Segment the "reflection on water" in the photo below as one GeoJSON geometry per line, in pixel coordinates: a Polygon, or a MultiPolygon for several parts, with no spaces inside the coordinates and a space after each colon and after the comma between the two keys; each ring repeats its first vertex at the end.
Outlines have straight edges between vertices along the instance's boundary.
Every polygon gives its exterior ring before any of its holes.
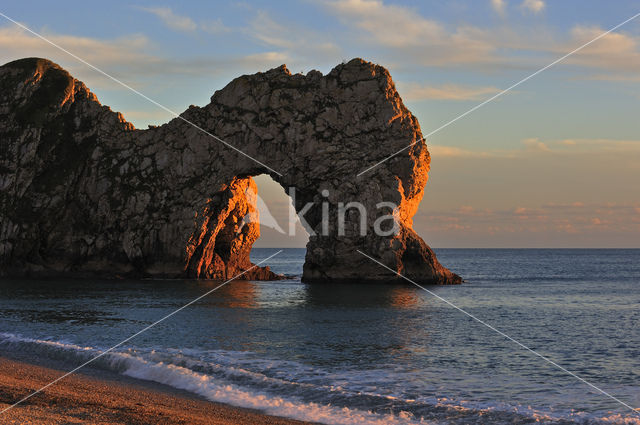
{"type": "Polygon", "coordinates": [[[390,306],[399,307],[411,307],[417,303],[416,288],[411,286],[403,285],[369,284],[329,284],[315,283],[305,285],[305,304],[309,306],[326,306],[348,308],[386,307],[390,306]]]}
{"type": "MultiPolygon", "coordinates": [[[[164,343],[176,347],[195,345],[232,350],[246,350],[260,353],[277,352],[284,356],[326,365],[353,359],[357,363],[395,359],[424,352],[424,346],[429,337],[425,324],[431,319],[426,300],[413,286],[374,284],[353,285],[341,284],[303,284],[294,281],[262,282],[235,280],[221,287],[165,323],[139,337],[151,342],[160,335],[165,339],[164,343]],[[170,337],[161,334],[160,328],[168,328],[170,337]]],[[[45,335],[64,335],[64,339],[73,339],[83,334],[93,335],[92,326],[105,327],[100,334],[106,345],[117,342],[128,333],[134,334],[141,325],[156,320],[218,286],[221,282],[188,280],[136,281],[95,281],[89,286],[78,281],[30,281],[28,285],[6,280],[2,286],[0,320],[19,326],[30,323],[29,332],[39,329],[45,335]],[[119,329],[112,323],[123,322],[119,329]]]]}
{"type": "Polygon", "coordinates": [[[394,286],[390,294],[390,305],[394,307],[401,308],[408,308],[416,306],[418,303],[418,298],[416,295],[416,288],[412,286],[411,287],[403,286],[394,286]]]}
{"type": "MultiPolygon", "coordinates": [[[[256,308],[258,305],[258,300],[260,296],[260,292],[258,287],[254,282],[243,280],[235,280],[216,290],[216,297],[210,302],[202,301],[207,305],[214,307],[241,308],[256,308]]],[[[213,289],[221,284],[219,282],[212,282],[210,289],[206,286],[206,291],[213,289]]]]}

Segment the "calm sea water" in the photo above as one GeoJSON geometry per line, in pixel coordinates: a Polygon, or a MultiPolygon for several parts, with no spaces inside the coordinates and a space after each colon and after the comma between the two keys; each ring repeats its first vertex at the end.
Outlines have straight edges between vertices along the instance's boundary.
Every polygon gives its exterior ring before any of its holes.
{"type": "MultiPolygon", "coordinates": [[[[413,286],[303,284],[294,279],[277,282],[234,281],[95,362],[97,367],[191,391],[209,399],[262,410],[272,414],[327,423],[355,424],[363,423],[522,424],[529,423],[640,424],[640,416],[427,293],[413,286]]],[[[630,405],[640,408],[640,250],[487,250],[437,249],[439,260],[471,282],[460,286],[429,289],[630,405]]],[[[218,285],[210,281],[68,281],[24,282],[0,281],[0,350],[66,361],[72,368],[218,285]]],[[[300,276],[305,250],[288,249],[268,262],[275,271],[300,276]]],[[[255,249],[252,255],[255,262],[272,254],[275,250],[255,249]]]]}

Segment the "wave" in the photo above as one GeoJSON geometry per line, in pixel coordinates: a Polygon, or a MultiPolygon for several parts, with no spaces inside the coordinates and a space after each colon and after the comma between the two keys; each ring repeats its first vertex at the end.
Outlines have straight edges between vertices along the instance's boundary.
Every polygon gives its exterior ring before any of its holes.
{"type": "MultiPolygon", "coordinates": [[[[369,391],[355,391],[334,383],[328,373],[299,363],[258,358],[255,353],[219,350],[210,351],[167,349],[157,350],[151,349],[128,348],[110,352],[91,363],[94,367],[139,379],[156,382],[199,395],[208,400],[261,411],[267,414],[320,423],[349,425],[354,424],[383,425],[503,423],[515,424],[536,422],[562,425],[578,423],[640,425],[640,418],[613,414],[599,417],[576,415],[571,418],[546,415],[530,409],[491,403],[480,405],[468,405],[444,398],[434,399],[427,403],[423,400],[402,399],[369,391]],[[376,409],[366,408],[376,404],[376,409]],[[301,376],[307,378],[294,380],[301,376]]],[[[71,342],[29,338],[9,333],[0,333],[0,349],[16,351],[80,365],[103,352],[100,348],[76,345],[71,342]]]]}
{"type": "MultiPolygon", "coordinates": [[[[384,415],[371,412],[310,402],[302,402],[273,395],[266,392],[247,389],[233,384],[217,382],[212,376],[192,370],[187,367],[161,361],[154,361],[135,354],[138,350],[129,349],[121,352],[109,352],[92,363],[93,366],[115,372],[127,376],[163,384],[199,395],[211,401],[226,403],[235,406],[259,410],[268,414],[301,420],[333,424],[393,424],[413,424],[426,422],[413,420],[410,414],[384,415]]],[[[4,349],[19,350],[29,349],[32,353],[58,360],[85,362],[99,354],[103,351],[93,347],[85,347],[66,342],[33,339],[0,332],[0,347],[4,349]]],[[[148,353],[149,358],[167,358],[165,354],[153,350],[148,353]]],[[[188,363],[194,367],[202,367],[201,363],[194,360],[188,362],[182,359],[182,363],[188,363]]],[[[241,371],[229,371],[230,375],[244,373],[241,371]]]]}

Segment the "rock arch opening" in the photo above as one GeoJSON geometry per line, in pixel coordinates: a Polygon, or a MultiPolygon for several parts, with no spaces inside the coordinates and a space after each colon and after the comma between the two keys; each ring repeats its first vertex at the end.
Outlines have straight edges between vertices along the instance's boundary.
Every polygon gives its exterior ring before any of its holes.
{"type": "Polygon", "coordinates": [[[259,215],[260,235],[252,247],[257,248],[305,248],[309,240],[309,234],[303,226],[292,204],[292,199],[283,187],[266,173],[253,177],[257,187],[257,208],[259,215]]]}
{"type": "Polygon", "coordinates": [[[254,247],[281,248],[286,247],[305,248],[309,237],[292,206],[292,200],[280,185],[267,174],[234,178],[225,188],[204,201],[202,207],[194,215],[194,229],[187,244],[185,273],[188,277],[225,280],[244,272],[242,278],[253,280],[271,280],[281,278],[271,271],[268,266],[255,267],[250,260],[250,252],[254,247]]]}

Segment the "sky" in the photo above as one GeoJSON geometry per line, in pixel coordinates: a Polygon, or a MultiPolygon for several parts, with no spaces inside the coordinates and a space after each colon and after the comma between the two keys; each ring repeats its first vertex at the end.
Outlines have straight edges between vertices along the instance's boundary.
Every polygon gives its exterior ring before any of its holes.
{"type": "MultiPolygon", "coordinates": [[[[3,1],[0,11],[172,110],[180,113],[192,104],[206,106],[212,94],[238,75],[267,70],[285,63],[292,72],[330,71],[335,65],[358,56],[388,68],[407,107],[418,117],[424,135],[639,12],[640,4],[633,1],[547,0],[458,0],[446,1],[305,0],[301,1],[209,2],[87,2],[3,1]]],[[[426,139],[433,161],[424,198],[414,220],[414,229],[433,247],[640,247],[640,120],[636,117],[640,99],[640,21],[639,17],[426,139]]],[[[37,56],[52,59],[88,85],[101,102],[120,112],[138,128],[169,121],[171,114],[110,80],[75,59],[0,17],[0,59],[3,63],[22,57],[37,56]]],[[[269,177],[258,177],[259,193],[282,228],[286,228],[288,197],[269,177]]],[[[295,238],[263,226],[263,235],[255,246],[304,246],[307,237],[299,226],[295,238]]]]}

